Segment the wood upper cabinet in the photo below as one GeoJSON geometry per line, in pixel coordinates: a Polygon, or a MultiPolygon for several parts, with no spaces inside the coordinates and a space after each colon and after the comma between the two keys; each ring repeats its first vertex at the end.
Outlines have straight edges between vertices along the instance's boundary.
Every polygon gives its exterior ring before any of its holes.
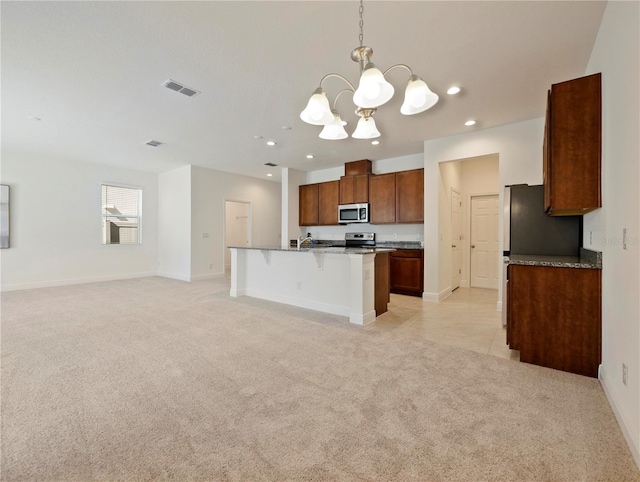
{"type": "Polygon", "coordinates": [[[594,210],[602,206],[601,189],[601,142],[602,119],[601,96],[601,73],[552,85],[548,95],[543,155],[544,184],[545,188],[545,208],[550,215],[580,215],[594,210]]]}
{"type": "Polygon", "coordinates": [[[367,203],[369,202],[369,174],[360,174],[362,175],[342,176],[340,179],[340,204],[367,203]]]}
{"type": "Polygon", "coordinates": [[[337,214],[339,199],[339,181],[331,181],[327,182],[304,185],[299,186],[299,226],[334,225],[338,225],[338,214],[337,214]]]}
{"type": "Polygon", "coordinates": [[[339,181],[329,181],[329,182],[318,183],[318,198],[319,214],[318,225],[337,225],[338,223],[339,186],[339,181]]]}
{"type": "Polygon", "coordinates": [[[364,174],[368,174],[372,173],[372,161],[366,159],[345,163],[345,176],[352,176],[364,174]]]}
{"type": "Polygon", "coordinates": [[[375,224],[396,223],[396,173],[387,173],[389,174],[375,175],[370,176],[369,184],[370,223],[375,224]]]}
{"type": "Polygon", "coordinates": [[[390,291],[393,293],[415,296],[422,296],[423,291],[424,269],[424,254],[423,250],[417,249],[400,249],[390,253],[390,291]]]}
{"type": "Polygon", "coordinates": [[[520,361],[597,378],[601,355],[601,270],[595,269],[567,268],[536,266],[510,265],[508,269],[507,298],[507,341],[510,347],[520,351],[520,361]]]}
{"type": "Polygon", "coordinates": [[[412,170],[396,172],[396,223],[424,223],[424,168],[412,170]]]}
{"type": "Polygon", "coordinates": [[[299,226],[313,226],[319,224],[318,193],[318,184],[299,185],[299,226]]]}

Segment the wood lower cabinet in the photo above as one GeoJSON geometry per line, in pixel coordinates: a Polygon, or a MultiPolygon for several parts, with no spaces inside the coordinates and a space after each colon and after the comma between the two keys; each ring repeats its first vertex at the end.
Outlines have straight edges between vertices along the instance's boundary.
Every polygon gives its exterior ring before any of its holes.
{"type": "Polygon", "coordinates": [[[543,150],[543,174],[545,190],[545,208],[550,215],[581,215],[594,210],[602,206],[601,185],[601,132],[602,120],[601,97],[601,73],[588,76],[552,85],[548,95],[543,150]]]}
{"type": "Polygon", "coordinates": [[[394,293],[415,296],[422,296],[424,283],[424,251],[420,249],[399,249],[390,253],[390,291],[394,293]]]}
{"type": "Polygon", "coordinates": [[[412,170],[396,172],[396,223],[424,223],[424,168],[412,170]]]}
{"type": "Polygon", "coordinates": [[[375,224],[396,223],[396,173],[387,173],[389,174],[373,175],[370,178],[369,190],[370,204],[370,223],[375,224]]]}
{"type": "Polygon", "coordinates": [[[318,184],[318,204],[319,214],[318,225],[338,225],[339,186],[339,181],[322,182],[318,184]]]}
{"type": "Polygon", "coordinates": [[[362,175],[344,176],[340,177],[340,204],[369,203],[369,174],[360,174],[362,175]]]}
{"type": "Polygon", "coordinates": [[[507,297],[507,341],[511,349],[520,350],[520,361],[596,378],[601,357],[601,269],[562,268],[539,266],[509,265],[508,270],[507,297]]]}
{"type": "Polygon", "coordinates": [[[319,224],[319,215],[318,204],[319,200],[318,195],[318,184],[310,184],[308,185],[303,185],[299,186],[299,226],[314,226],[319,224]]]}

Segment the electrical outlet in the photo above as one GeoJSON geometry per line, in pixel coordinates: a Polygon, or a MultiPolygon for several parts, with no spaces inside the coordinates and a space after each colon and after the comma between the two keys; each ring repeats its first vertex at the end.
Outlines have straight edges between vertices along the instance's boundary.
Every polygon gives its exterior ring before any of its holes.
{"type": "Polygon", "coordinates": [[[209,269],[213,269],[213,265],[211,262],[209,265],[209,269]]]}
{"type": "Polygon", "coordinates": [[[623,385],[627,386],[628,378],[628,368],[626,364],[624,362],[622,365],[622,379],[623,385]]]}
{"type": "Polygon", "coordinates": [[[203,234],[202,232],[202,238],[209,238],[209,234],[208,232],[204,232],[203,234]]]}
{"type": "Polygon", "coordinates": [[[623,250],[627,250],[627,229],[625,228],[623,228],[622,242],[623,244],[623,250]]]}
{"type": "Polygon", "coordinates": [[[302,283],[300,282],[302,281],[298,281],[296,287],[297,290],[301,290],[302,283]]]}
{"type": "Polygon", "coordinates": [[[593,243],[593,231],[590,231],[589,234],[590,236],[589,241],[590,247],[593,243]]]}

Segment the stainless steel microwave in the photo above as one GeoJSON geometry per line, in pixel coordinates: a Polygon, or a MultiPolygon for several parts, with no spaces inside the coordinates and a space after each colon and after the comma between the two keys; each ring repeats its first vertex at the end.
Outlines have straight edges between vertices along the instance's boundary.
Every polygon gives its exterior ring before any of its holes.
{"type": "Polygon", "coordinates": [[[361,223],[369,223],[369,203],[364,203],[362,204],[346,204],[338,206],[338,221],[340,224],[361,223]]]}

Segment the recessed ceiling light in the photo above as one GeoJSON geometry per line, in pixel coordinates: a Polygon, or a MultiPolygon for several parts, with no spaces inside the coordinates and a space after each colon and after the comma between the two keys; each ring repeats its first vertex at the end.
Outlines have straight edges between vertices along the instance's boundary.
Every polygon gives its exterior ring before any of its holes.
{"type": "Polygon", "coordinates": [[[461,90],[460,87],[456,86],[452,86],[447,90],[447,94],[452,95],[458,94],[461,90]]]}
{"type": "Polygon", "coordinates": [[[290,130],[293,128],[290,126],[285,126],[287,125],[283,126],[282,125],[282,130],[290,130]]]}
{"type": "Polygon", "coordinates": [[[380,141],[376,140],[375,140],[370,143],[373,145],[379,145],[380,143],[380,141]]]}
{"type": "Polygon", "coordinates": [[[276,144],[276,142],[274,141],[267,141],[267,145],[270,146],[275,146],[276,144]]]}
{"type": "Polygon", "coordinates": [[[469,120],[465,122],[465,126],[472,126],[476,124],[476,121],[474,120],[469,120]]]}
{"type": "Polygon", "coordinates": [[[271,177],[274,175],[272,173],[268,173],[267,176],[267,177],[271,177]]]}
{"type": "Polygon", "coordinates": [[[308,159],[313,159],[314,157],[314,155],[310,154],[305,157],[308,159]]]}
{"type": "Polygon", "coordinates": [[[254,135],[254,139],[263,139],[263,136],[259,135],[254,135]]]}

